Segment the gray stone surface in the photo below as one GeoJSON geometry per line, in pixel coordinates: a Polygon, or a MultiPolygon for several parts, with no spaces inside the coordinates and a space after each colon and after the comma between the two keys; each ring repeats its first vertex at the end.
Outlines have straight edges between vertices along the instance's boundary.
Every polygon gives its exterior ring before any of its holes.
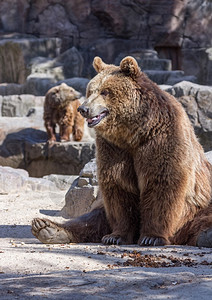
{"type": "Polygon", "coordinates": [[[91,161],[87,163],[81,171],[79,177],[75,180],[70,188],[67,192],[65,198],[65,205],[62,212],[70,217],[76,217],[90,211],[101,201],[100,196],[98,192],[97,174],[96,159],[92,159],[91,161]]]}
{"type": "Polygon", "coordinates": [[[42,244],[32,235],[30,223],[33,217],[48,218],[56,222],[64,221],[59,214],[63,205],[62,201],[55,201],[47,191],[31,191],[25,194],[20,191],[14,194],[0,195],[0,218],[1,222],[0,229],[0,299],[5,300],[27,300],[31,298],[37,300],[56,299],[96,300],[109,299],[152,299],[156,300],[167,299],[210,300],[212,287],[211,268],[211,249],[182,246],[150,247],[141,247],[137,245],[107,246],[100,244],[83,244],[49,245],[42,244]],[[124,265],[128,260],[135,261],[136,255],[150,260],[153,265],[140,266],[124,265]],[[157,261],[171,264],[166,267],[159,267],[157,261]],[[171,259],[181,265],[177,267],[171,259]]]}
{"type": "Polygon", "coordinates": [[[91,161],[86,164],[80,172],[80,177],[85,177],[93,179],[97,178],[97,172],[96,163],[96,159],[92,159],[91,161]]]}
{"type": "Polygon", "coordinates": [[[72,176],[67,175],[55,174],[51,174],[43,177],[43,178],[53,182],[56,186],[58,188],[61,190],[65,190],[67,191],[70,187],[74,181],[74,180],[78,178],[78,176],[70,175],[72,176]]]}
{"type": "Polygon", "coordinates": [[[0,195],[3,194],[7,194],[21,192],[28,191],[28,192],[32,190],[35,191],[50,191],[55,192],[60,188],[56,186],[56,184],[49,180],[42,178],[37,178],[29,177],[29,176],[28,172],[22,169],[16,169],[9,167],[4,167],[0,166],[0,195]]]}

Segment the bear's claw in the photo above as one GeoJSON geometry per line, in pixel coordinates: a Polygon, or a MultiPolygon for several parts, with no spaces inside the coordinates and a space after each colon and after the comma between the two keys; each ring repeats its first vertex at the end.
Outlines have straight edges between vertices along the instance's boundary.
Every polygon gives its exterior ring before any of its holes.
{"type": "Polygon", "coordinates": [[[106,245],[121,245],[122,243],[122,238],[119,236],[107,235],[102,238],[102,243],[106,245]]]}
{"type": "Polygon", "coordinates": [[[141,246],[163,246],[167,244],[168,244],[166,240],[164,238],[158,237],[153,237],[145,236],[139,240],[138,244],[141,246]]]}

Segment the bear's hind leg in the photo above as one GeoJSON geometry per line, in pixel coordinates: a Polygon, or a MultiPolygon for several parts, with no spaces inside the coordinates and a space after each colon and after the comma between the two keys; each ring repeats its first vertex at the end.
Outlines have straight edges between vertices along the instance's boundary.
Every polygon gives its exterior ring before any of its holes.
{"type": "Polygon", "coordinates": [[[212,205],[211,203],[208,207],[198,212],[192,221],[189,222],[179,230],[173,239],[173,243],[176,244],[186,244],[192,246],[205,247],[212,248],[212,205]]]}
{"type": "Polygon", "coordinates": [[[45,121],[44,125],[45,125],[48,137],[48,142],[55,142],[56,140],[56,131],[55,133],[56,124],[52,121],[48,119],[45,119],[45,121]]]}
{"type": "Polygon", "coordinates": [[[42,243],[53,244],[60,244],[74,242],[74,243],[85,242],[101,242],[102,237],[110,232],[110,228],[108,223],[103,205],[101,204],[90,212],[81,216],[77,218],[72,219],[64,224],[58,224],[46,219],[35,218],[32,222],[32,232],[35,237],[39,239],[42,243]]]}

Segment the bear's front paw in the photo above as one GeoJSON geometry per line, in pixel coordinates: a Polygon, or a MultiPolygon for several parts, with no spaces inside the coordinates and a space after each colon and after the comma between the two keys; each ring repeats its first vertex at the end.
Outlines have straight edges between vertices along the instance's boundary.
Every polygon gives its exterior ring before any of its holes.
{"type": "Polygon", "coordinates": [[[138,244],[141,246],[163,246],[169,244],[169,240],[168,242],[165,238],[159,237],[154,237],[144,236],[139,239],[138,244]]]}
{"type": "Polygon", "coordinates": [[[102,243],[106,245],[120,245],[122,244],[122,240],[121,236],[117,235],[109,234],[111,235],[105,235],[102,239],[102,243]]]}

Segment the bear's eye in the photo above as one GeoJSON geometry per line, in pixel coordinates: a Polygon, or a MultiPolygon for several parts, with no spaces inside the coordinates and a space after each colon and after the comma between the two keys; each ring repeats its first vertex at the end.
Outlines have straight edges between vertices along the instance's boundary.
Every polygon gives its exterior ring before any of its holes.
{"type": "Polygon", "coordinates": [[[102,95],[100,96],[104,96],[104,97],[108,95],[109,93],[109,91],[107,90],[102,90],[100,94],[102,95]]]}

